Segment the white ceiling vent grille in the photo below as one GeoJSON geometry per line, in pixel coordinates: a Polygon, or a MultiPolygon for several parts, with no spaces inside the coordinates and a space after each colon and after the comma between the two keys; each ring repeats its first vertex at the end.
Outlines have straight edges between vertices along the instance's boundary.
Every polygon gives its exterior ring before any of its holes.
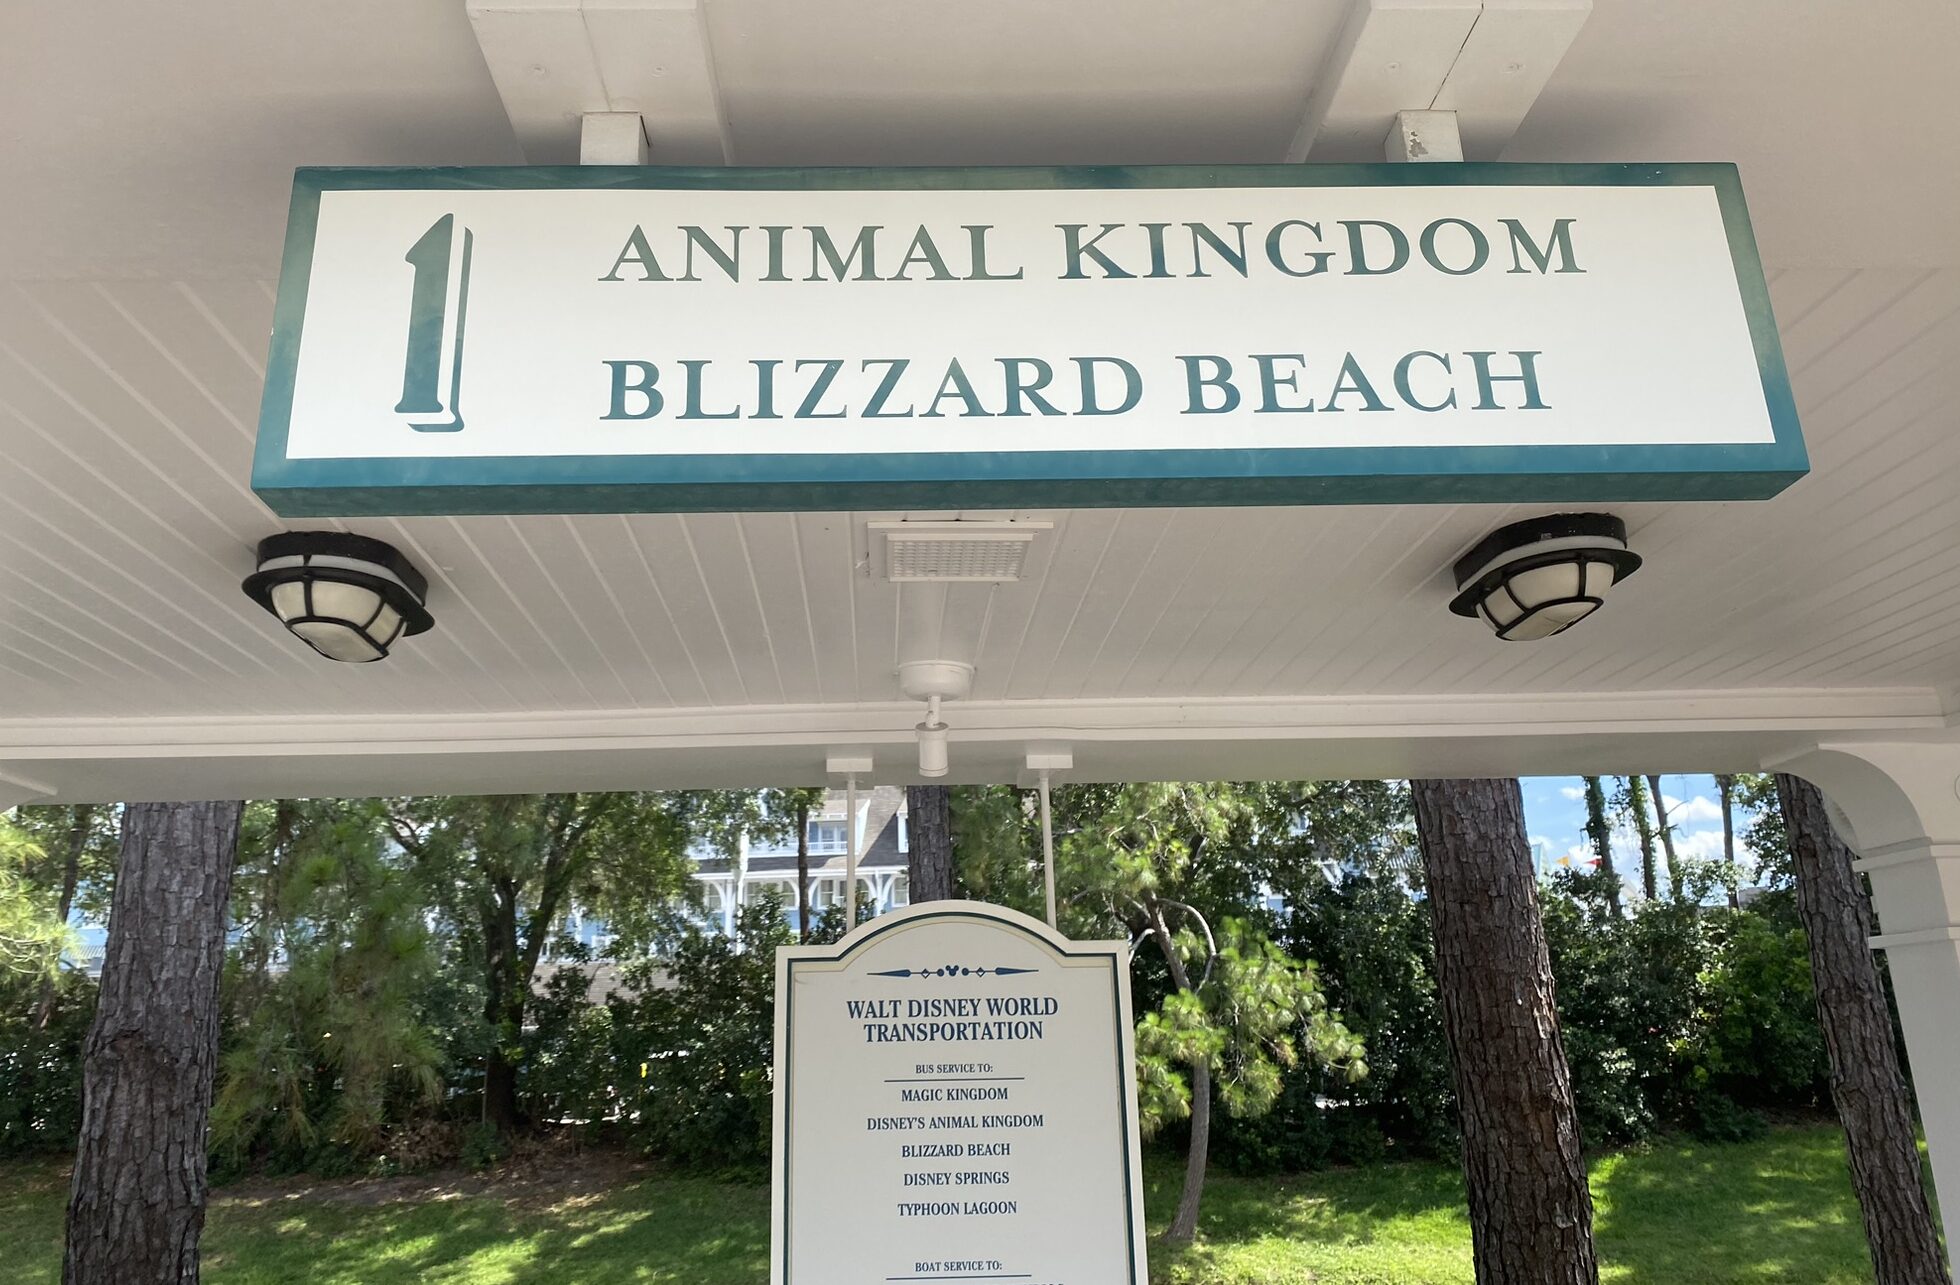
{"type": "Polygon", "coordinates": [[[873,539],[884,536],[885,576],[891,582],[999,582],[1020,580],[1034,536],[1051,526],[1046,522],[900,521],[868,523],[873,539]]]}

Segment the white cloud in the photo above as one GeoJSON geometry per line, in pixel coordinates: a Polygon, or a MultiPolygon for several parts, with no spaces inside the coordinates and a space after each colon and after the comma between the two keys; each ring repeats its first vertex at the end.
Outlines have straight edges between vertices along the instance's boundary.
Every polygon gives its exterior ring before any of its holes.
{"type": "MultiPolygon", "coordinates": [[[[1682,856],[1709,859],[1721,859],[1724,855],[1723,836],[1719,828],[1690,830],[1677,834],[1676,841],[1677,852],[1682,856]]],[[[1742,855],[1738,845],[1738,858],[1742,855]]]]}
{"type": "Polygon", "coordinates": [[[1565,786],[1559,788],[1559,795],[1569,801],[1581,801],[1585,796],[1585,789],[1581,786],[1565,786]]]}
{"type": "Polygon", "coordinates": [[[1668,812],[1669,822],[1678,825],[1691,822],[1720,822],[1721,811],[1718,803],[1700,794],[1684,802],[1673,797],[1663,795],[1668,812]]]}

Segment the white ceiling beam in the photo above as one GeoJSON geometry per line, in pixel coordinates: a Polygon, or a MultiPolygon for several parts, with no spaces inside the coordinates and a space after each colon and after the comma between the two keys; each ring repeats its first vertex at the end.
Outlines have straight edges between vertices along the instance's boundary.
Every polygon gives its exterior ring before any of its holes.
{"type": "Polygon", "coordinates": [[[1482,0],[1352,0],[1347,19],[1314,79],[1305,114],[1287,156],[1287,161],[1378,161],[1382,144],[1397,111],[1429,108],[1482,11],[1482,0]]]}
{"type": "Polygon", "coordinates": [[[1472,161],[1499,159],[1590,15],[1593,0],[1484,0],[1483,12],[1429,107],[1457,112],[1464,156],[1472,161]]]}
{"type": "Polygon", "coordinates": [[[31,778],[0,770],[0,812],[21,804],[43,801],[53,798],[56,792],[55,787],[31,778]]]}
{"type": "MultiPolygon", "coordinates": [[[[962,703],[953,735],[949,784],[1016,781],[1036,753],[1069,753],[1072,780],[1214,780],[1760,770],[1762,763],[1825,739],[1960,741],[1934,690],[1902,688],[1264,699],[1239,701],[1103,700],[962,703]]],[[[877,757],[882,783],[916,783],[916,705],[895,702],[852,706],[377,717],[334,715],[191,719],[0,720],[0,762],[71,801],[298,797],[817,785],[844,759],[877,757]]]]}
{"type": "Polygon", "coordinates": [[[591,114],[636,113],[643,117],[650,159],[660,164],[719,165],[734,161],[719,89],[703,0],[468,0],[468,13],[480,47],[526,159],[539,164],[567,164],[580,159],[583,118],[591,114]]]}
{"type": "Polygon", "coordinates": [[[1494,159],[1508,143],[1590,12],[1592,0],[1353,0],[1346,20],[1315,78],[1303,118],[1287,155],[1289,161],[1349,162],[1378,160],[1398,112],[1437,109],[1458,112],[1466,159],[1494,159]]]}

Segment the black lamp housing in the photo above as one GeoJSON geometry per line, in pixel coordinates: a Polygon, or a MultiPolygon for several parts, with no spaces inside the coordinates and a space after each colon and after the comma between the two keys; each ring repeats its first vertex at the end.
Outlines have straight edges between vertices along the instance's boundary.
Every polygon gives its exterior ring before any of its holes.
{"type": "Polygon", "coordinates": [[[1629,549],[1624,521],[1606,513],[1555,514],[1508,525],[1490,534],[1455,563],[1453,570],[1458,590],[1449,607],[1456,615],[1482,617],[1503,641],[1526,641],[1547,638],[1572,627],[1601,606],[1606,591],[1639,568],[1643,560],[1629,549]]]}
{"type": "Polygon", "coordinates": [[[258,570],[241,583],[244,591],[323,657],[341,662],[366,663],[384,659],[400,637],[429,631],[434,621],[425,608],[427,579],[393,546],[373,538],[337,532],[286,532],[266,538],[258,546],[258,570]]]}

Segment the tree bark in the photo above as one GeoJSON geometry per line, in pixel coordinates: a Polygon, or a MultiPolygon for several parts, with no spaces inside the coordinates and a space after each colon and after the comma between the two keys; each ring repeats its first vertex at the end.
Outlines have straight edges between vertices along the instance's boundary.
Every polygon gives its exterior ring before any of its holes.
{"type": "Polygon", "coordinates": [[[68,1213],[63,1285],[192,1285],[199,1280],[199,1241],[205,1213],[207,1130],[218,1044],[218,989],[223,966],[227,909],[242,810],[239,801],[128,805],[123,813],[121,850],[96,1013],[84,1044],[82,1122],[68,1213]]]}
{"type": "Polygon", "coordinates": [[[485,924],[485,1016],[491,1043],[485,1061],[483,1120],[505,1138],[514,1133],[521,1125],[517,1080],[517,1062],[509,1050],[521,1039],[528,975],[524,975],[520,958],[515,887],[507,883],[496,890],[485,924]]]}
{"type": "Polygon", "coordinates": [[[1725,875],[1729,906],[1732,910],[1739,908],[1739,873],[1736,859],[1734,817],[1736,778],[1731,774],[1716,774],[1715,779],[1717,784],[1722,816],[1725,875]]]}
{"type": "Polygon", "coordinates": [[[1908,1089],[1899,1066],[1887,999],[1868,941],[1874,932],[1872,911],[1849,851],[1832,829],[1821,792],[1799,777],[1776,775],[1777,792],[1794,860],[1796,899],[1809,941],[1815,997],[1829,1055],[1832,1095],[1844,1128],[1850,1165],[1878,1285],[1931,1285],[1949,1282],[1924,1185],[1908,1089]]]}
{"type": "MultiPolygon", "coordinates": [[[[1202,1060],[1189,1065],[1191,1101],[1190,1131],[1184,1184],[1175,1215],[1165,1234],[1166,1242],[1173,1245],[1189,1243],[1196,1233],[1207,1172],[1211,1105],[1211,1081],[1209,1065],[1202,1060]]],[[[1179,991],[1191,991],[1187,970],[1177,954],[1173,937],[1160,907],[1151,906],[1151,930],[1166,960],[1173,982],[1179,991]]]]}
{"type": "Polygon", "coordinates": [[[1605,878],[1610,912],[1617,918],[1622,916],[1622,896],[1621,883],[1613,857],[1611,841],[1611,825],[1608,818],[1604,789],[1600,778],[1596,776],[1584,777],[1585,800],[1587,811],[1586,831],[1600,863],[1599,867],[1605,878]]]}
{"type": "Polygon", "coordinates": [[[1534,875],[1518,783],[1514,780],[1415,780],[1411,785],[1427,876],[1427,896],[1434,928],[1440,1009],[1452,1055],[1477,1279],[1480,1285],[1596,1285],[1598,1277],[1592,1233],[1592,1211],[1567,1060],[1562,1044],[1546,940],[1536,901],[1534,875]]]}
{"type": "Polygon", "coordinates": [[[953,898],[953,858],[950,825],[950,788],[945,786],[907,786],[910,897],[912,903],[953,898]]]}
{"type": "Polygon", "coordinates": [[[1649,775],[1647,779],[1650,786],[1656,818],[1658,835],[1664,850],[1666,866],[1668,871],[1671,897],[1678,900],[1685,896],[1684,879],[1674,840],[1673,829],[1668,820],[1668,812],[1662,787],[1662,778],[1658,775],[1649,775]]]}
{"type": "Polygon", "coordinates": [[[1627,801],[1633,816],[1642,856],[1642,886],[1645,900],[1656,901],[1658,894],[1653,827],[1645,802],[1646,786],[1639,776],[1625,777],[1627,792],[1627,801]]]}

